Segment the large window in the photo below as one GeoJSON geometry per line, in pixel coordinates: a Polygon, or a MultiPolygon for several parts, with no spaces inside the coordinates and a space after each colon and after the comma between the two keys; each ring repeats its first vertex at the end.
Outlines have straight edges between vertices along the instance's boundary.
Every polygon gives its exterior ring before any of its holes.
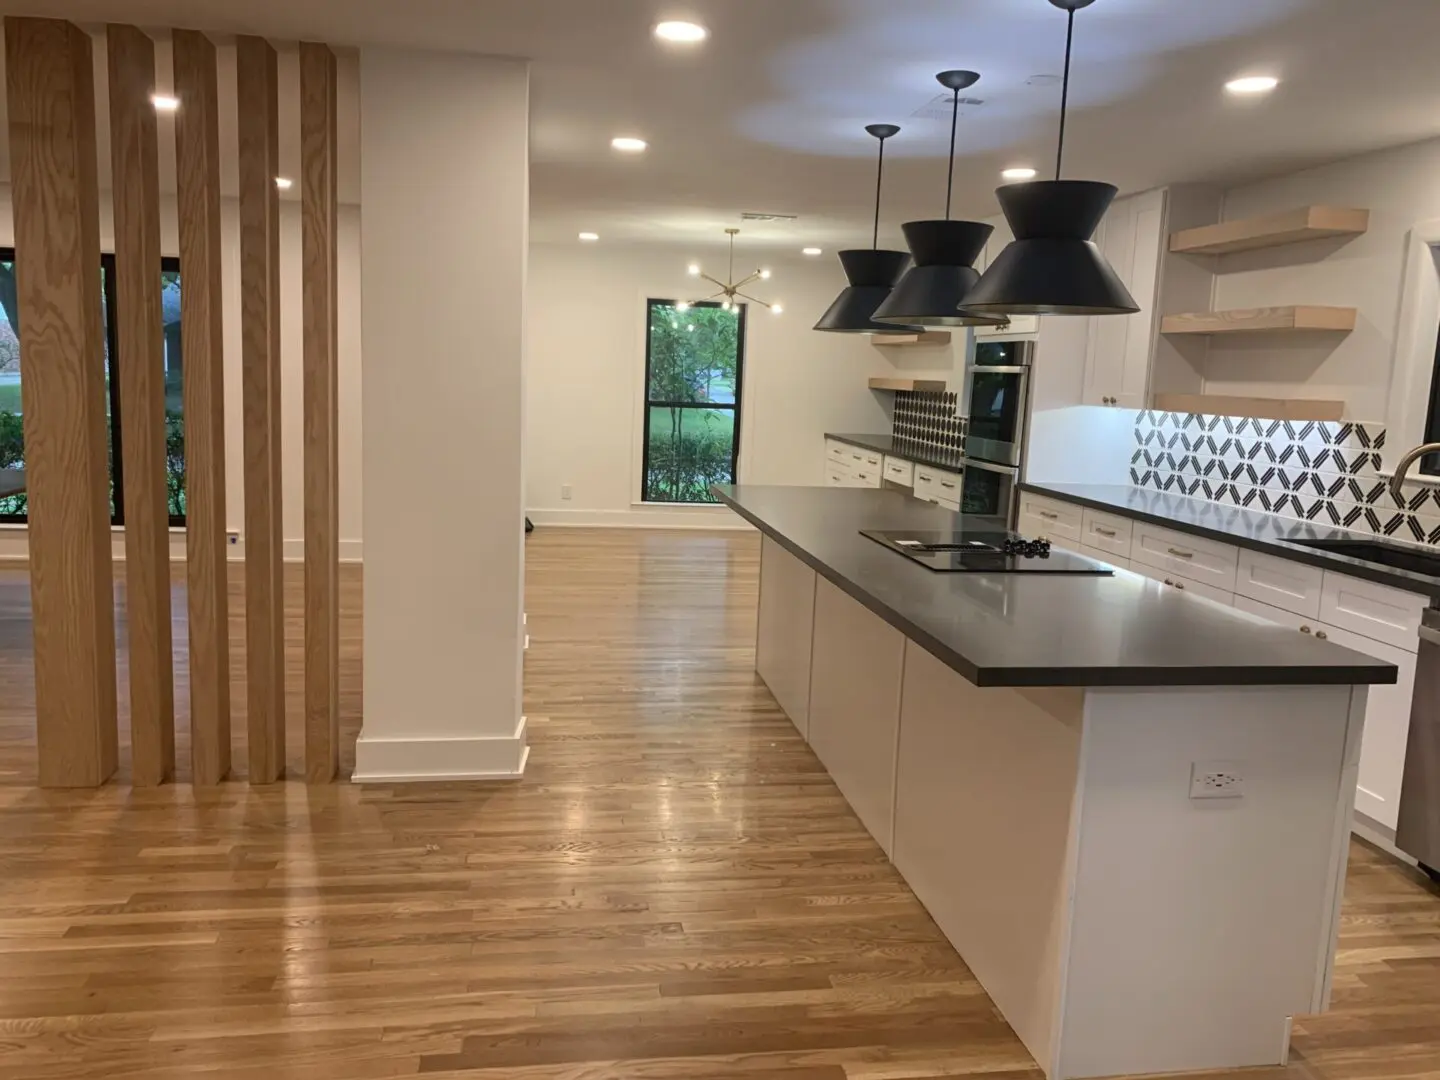
{"type": "Polygon", "coordinates": [[[746,314],[743,304],[732,311],[713,303],[698,303],[680,307],[675,300],[648,300],[644,453],[642,480],[644,501],[667,503],[716,503],[708,488],[713,483],[735,483],[738,457],[746,314]]]}
{"type": "MultiPolygon", "coordinates": [[[[161,266],[165,362],[165,400],[167,431],[167,478],[171,524],[184,525],[183,372],[180,342],[180,292],[178,259],[165,259],[161,266]]],[[[24,454],[20,359],[22,330],[18,323],[13,249],[0,249],[0,469],[24,469],[24,454]]],[[[112,522],[123,525],[123,470],[115,330],[112,313],[115,309],[115,265],[113,255],[102,255],[101,266],[107,417],[109,427],[112,522]]],[[[0,522],[26,522],[28,499],[24,493],[0,499],[0,522]]]]}

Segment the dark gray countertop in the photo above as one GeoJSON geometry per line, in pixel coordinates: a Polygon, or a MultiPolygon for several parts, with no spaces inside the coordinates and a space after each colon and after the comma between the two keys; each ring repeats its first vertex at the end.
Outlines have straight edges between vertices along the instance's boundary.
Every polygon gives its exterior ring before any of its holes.
{"type": "Polygon", "coordinates": [[[851,434],[826,433],[826,438],[897,457],[922,465],[958,472],[963,469],[964,459],[960,452],[946,453],[934,447],[889,435],[851,434]]]}
{"type": "Polygon", "coordinates": [[[994,523],[994,519],[965,518],[894,490],[716,485],[712,490],[730,507],[815,570],[977,686],[1172,686],[1380,684],[1397,682],[1396,667],[1357,653],[1122,571],[1111,577],[934,573],[858,534],[861,529],[954,529],[965,521],[994,523]]]}
{"type": "Polygon", "coordinates": [[[1018,488],[1099,510],[1113,510],[1117,513],[1326,569],[1440,599],[1440,578],[1367,562],[1331,552],[1286,542],[1297,539],[1345,539],[1383,543],[1436,554],[1436,550],[1383,537],[1232,507],[1186,496],[1121,485],[1022,484],[1018,488]]]}

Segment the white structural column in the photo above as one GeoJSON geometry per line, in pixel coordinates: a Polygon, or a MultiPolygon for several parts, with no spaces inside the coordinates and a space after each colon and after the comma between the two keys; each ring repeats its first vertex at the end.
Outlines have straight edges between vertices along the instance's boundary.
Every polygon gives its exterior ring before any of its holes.
{"type": "Polygon", "coordinates": [[[528,66],[524,61],[421,51],[365,48],[361,53],[362,198],[363,474],[365,556],[364,715],[354,778],[364,782],[520,776],[528,756],[521,702],[523,551],[522,374],[528,209],[528,66]]]}

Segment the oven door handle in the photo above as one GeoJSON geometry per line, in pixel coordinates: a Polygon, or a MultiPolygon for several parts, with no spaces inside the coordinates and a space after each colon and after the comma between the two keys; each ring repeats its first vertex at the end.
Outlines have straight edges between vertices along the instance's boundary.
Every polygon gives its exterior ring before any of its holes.
{"type": "Polygon", "coordinates": [[[1013,467],[994,464],[974,459],[966,458],[963,463],[963,469],[974,468],[1007,475],[1016,476],[1019,470],[1013,467]]]}

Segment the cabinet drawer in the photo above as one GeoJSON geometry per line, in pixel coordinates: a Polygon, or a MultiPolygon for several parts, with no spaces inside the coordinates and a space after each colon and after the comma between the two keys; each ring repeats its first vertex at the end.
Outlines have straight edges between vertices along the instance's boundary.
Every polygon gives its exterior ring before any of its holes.
{"type": "Polygon", "coordinates": [[[1080,543],[1083,535],[1083,510],[1077,506],[1026,493],[1020,497],[1020,518],[1030,524],[1028,530],[1021,529],[1025,536],[1035,538],[1046,538],[1055,541],[1067,542],[1072,545],[1080,543]]]}
{"type": "Polygon", "coordinates": [[[1234,547],[1138,521],[1134,526],[1134,535],[1130,556],[1133,562],[1152,566],[1190,581],[1203,584],[1233,596],[1238,562],[1238,550],[1234,547]]]}
{"type": "Polygon", "coordinates": [[[842,463],[832,461],[827,463],[826,470],[826,486],[851,486],[853,479],[849,469],[842,463]]]}
{"type": "Polygon", "coordinates": [[[925,466],[916,465],[914,471],[914,490],[917,497],[925,498],[931,501],[952,502],[958,505],[962,479],[960,474],[925,466]]]}
{"type": "Polygon", "coordinates": [[[958,501],[944,499],[934,496],[920,496],[923,500],[956,513],[960,513],[960,506],[958,501]]]}
{"type": "Polygon", "coordinates": [[[1421,596],[1326,570],[1323,576],[1320,611],[1320,621],[1365,637],[1390,644],[1411,653],[1418,651],[1418,631],[1422,612],[1429,602],[1421,596]]]}
{"type": "Polygon", "coordinates": [[[1104,552],[1111,558],[1127,559],[1131,552],[1133,522],[1129,519],[1086,509],[1083,514],[1083,530],[1081,540],[1082,545],[1104,552]]]}
{"type": "Polygon", "coordinates": [[[851,448],[846,444],[831,440],[826,440],[826,456],[828,461],[848,463],[851,448]]]}
{"type": "Polygon", "coordinates": [[[877,466],[872,466],[868,464],[863,464],[851,468],[851,486],[866,488],[881,488],[882,480],[881,469],[877,466]]]}
{"type": "Polygon", "coordinates": [[[853,471],[863,469],[872,470],[877,473],[883,469],[883,455],[878,452],[851,446],[845,446],[846,453],[845,460],[853,471]]]}
{"type": "Polygon", "coordinates": [[[1242,549],[1239,553],[1235,593],[1313,620],[1319,617],[1324,573],[1320,569],[1280,558],[1242,549]]]}
{"type": "Polygon", "coordinates": [[[1078,549],[1080,554],[1118,569],[1129,570],[1130,566],[1128,560],[1119,557],[1107,551],[1079,544],[1078,549]]]}
{"type": "Polygon", "coordinates": [[[1183,594],[1202,597],[1226,605],[1233,605],[1236,599],[1233,593],[1208,583],[1184,577],[1136,560],[1132,559],[1129,568],[1132,572],[1161,583],[1183,594]]]}
{"type": "Polygon", "coordinates": [[[1233,605],[1238,610],[1261,617],[1275,624],[1307,634],[1313,635],[1317,629],[1323,629],[1315,618],[1305,616],[1254,599],[1246,594],[1237,592],[1233,605]]]}
{"type": "Polygon", "coordinates": [[[912,488],[914,480],[914,464],[904,459],[885,456],[883,467],[884,480],[912,488]]]}

